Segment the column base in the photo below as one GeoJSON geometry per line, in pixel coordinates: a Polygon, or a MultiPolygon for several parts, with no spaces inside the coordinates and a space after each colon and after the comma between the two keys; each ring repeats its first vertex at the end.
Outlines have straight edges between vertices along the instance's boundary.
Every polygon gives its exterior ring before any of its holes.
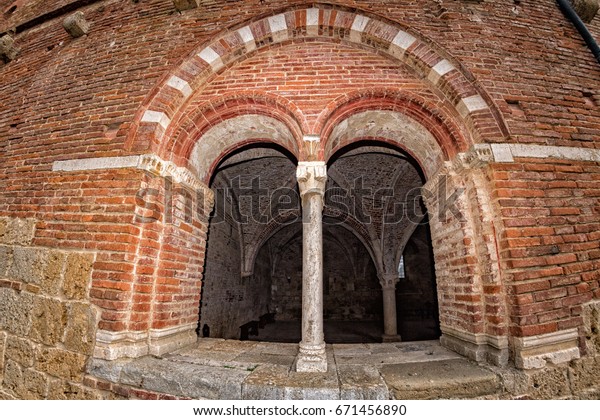
{"type": "Polygon", "coordinates": [[[385,343],[401,342],[402,341],[401,336],[397,334],[395,335],[391,335],[383,334],[382,337],[382,342],[385,343]]]}
{"type": "Polygon", "coordinates": [[[299,349],[299,353],[296,359],[295,366],[297,372],[327,372],[327,360],[325,348],[325,343],[314,345],[305,345],[300,342],[299,349]]]}

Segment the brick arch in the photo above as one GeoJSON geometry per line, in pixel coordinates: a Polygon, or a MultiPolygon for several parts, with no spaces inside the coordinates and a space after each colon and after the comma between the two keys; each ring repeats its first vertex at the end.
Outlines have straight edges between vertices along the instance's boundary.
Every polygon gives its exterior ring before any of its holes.
{"type": "Polygon", "coordinates": [[[399,124],[402,118],[416,127],[420,127],[422,132],[421,138],[432,136],[438,145],[430,145],[435,151],[435,158],[446,160],[454,158],[457,153],[467,150],[474,141],[469,131],[453,113],[451,109],[440,103],[433,104],[428,100],[413,93],[399,91],[390,89],[356,91],[338,98],[330,103],[317,119],[315,128],[320,131],[323,157],[326,162],[339,150],[347,145],[360,140],[372,140],[381,141],[399,147],[414,158],[428,175],[432,175],[439,165],[431,162],[433,156],[422,150],[417,139],[402,142],[403,134],[399,124]],[[380,117],[375,124],[379,130],[345,130],[345,135],[342,140],[336,130],[358,116],[369,112],[373,114],[378,113],[380,117]],[[386,124],[391,125],[398,125],[398,129],[382,131],[382,127],[386,124]],[[391,121],[397,115],[396,122],[391,121]]]}
{"type": "Polygon", "coordinates": [[[272,118],[282,123],[289,131],[296,142],[288,144],[283,146],[297,156],[303,132],[306,128],[306,121],[299,108],[286,98],[270,93],[249,91],[247,90],[242,92],[237,91],[228,93],[205,103],[187,113],[181,115],[178,121],[173,124],[172,131],[158,147],[157,151],[159,155],[180,164],[185,164],[196,142],[209,130],[214,126],[224,121],[241,115],[250,114],[260,115],[272,118]]]}
{"type": "MultiPolygon", "coordinates": [[[[313,5],[312,7],[300,6],[282,12],[243,23],[224,31],[207,43],[203,43],[162,79],[137,113],[126,143],[127,150],[139,151],[156,150],[162,142],[177,130],[173,125],[177,126],[193,93],[227,68],[268,47],[293,40],[309,38],[340,42],[377,52],[406,65],[423,78],[453,107],[472,133],[474,143],[492,139],[500,140],[508,136],[508,131],[498,111],[490,98],[468,71],[439,46],[413,29],[366,12],[346,9],[330,5],[313,5]]],[[[308,130],[303,134],[317,134],[308,130]]]]}

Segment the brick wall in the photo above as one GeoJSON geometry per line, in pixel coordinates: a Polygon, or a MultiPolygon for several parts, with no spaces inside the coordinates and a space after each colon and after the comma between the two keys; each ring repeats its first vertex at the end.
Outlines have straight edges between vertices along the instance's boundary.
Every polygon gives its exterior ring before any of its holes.
{"type": "MultiPolygon", "coordinates": [[[[34,282],[42,275],[5,270],[0,288],[6,301],[49,302],[69,313],[77,304],[96,306],[100,338],[113,342],[117,332],[133,335],[195,325],[207,227],[207,209],[191,224],[176,216],[174,223],[136,221],[136,215],[151,213],[150,201],[136,202],[136,193],[148,187],[157,189],[156,202],[160,211],[163,182],[143,168],[107,168],[66,172],[52,171],[54,161],[153,153],[186,167],[190,144],[202,137],[206,116],[194,109],[213,110],[217,122],[256,108],[286,124],[297,144],[289,152],[301,158],[310,157],[301,135],[324,135],[315,154],[324,159],[328,133],[353,113],[373,107],[408,114],[430,128],[448,163],[476,142],[526,144],[597,149],[600,141],[600,111],[597,87],[600,81],[600,67],[552,0],[516,3],[512,1],[450,2],[417,1],[399,6],[386,1],[336,1],[318,12],[316,25],[308,28],[306,7],[290,1],[206,2],[198,9],[177,13],[169,0],[137,2],[99,1],[80,7],[92,27],[88,35],[73,39],[62,28],[63,15],[49,15],[28,27],[22,25],[69,3],[65,0],[21,3],[0,25],[0,31],[21,27],[12,35],[19,52],[14,60],[0,64],[0,214],[6,220],[30,220],[36,231],[25,243],[5,242],[0,267],[13,267],[25,258],[45,264],[54,255],[67,276],[70,255],[93,257],[93,265],[75,277],[86,284],[86,296],[57,295],[34,282]],[[235,33],[250,24],[256,50],[247,51],[235,33]],[[395,47],[391,38],[401,30],[417,40],[405,51],[395,47]],[[286,30],[273,33],[267,18],[285,11],[286,30]],[[214,105],[224,95],[245,99],[229,109],[214,105]],[[209,44],[222,63],[204,60],[199,56],[209,44]],[[187,78],[190,92],[172,87],[172,76],[187,78]]],[[[467,191],[460,204],[469,223],[431,221],[437,273],[450,273],[449,278],[438,275],[441,325],[460,330],[461,340],[479,340],[471,334],[485,334],[488,346],[528,346],[526,337],[575,331],[577,353],[587,352],[583,311],[598,300],[598,160],[519,157],[514,163],[493,163],[485,169],[452,174],[453,185],[467,191]]],[[[78,382],[39,359],[20,361],[7,356],[8,341],[27,340],[36,349],[68,350],[67,336],[59,333],[51,346],[29,330],[17,332],[5,328],[0,331],[0,353],[4,350],[3,372],[19,373],[32,367],[42,384],[58,379],[78,382]]],[[[143,354],[151,346],[162,347],[160,333],[146,344],[103,357],[143,354]]],[[[13,238],[21,228],[8,222],[4,235],[13,238]]],[[[589,26],[598,37],[598,16],[589,26]]],[[[10,395],[26,395],[16,384],[10,395]]],[[[29,326],[26,315],[15,324],[29,326]]],[[[12,3],[2,1],[2,14],[12,3]]],[[[86,352],[73,352],[79,362],[86,352]]]]}

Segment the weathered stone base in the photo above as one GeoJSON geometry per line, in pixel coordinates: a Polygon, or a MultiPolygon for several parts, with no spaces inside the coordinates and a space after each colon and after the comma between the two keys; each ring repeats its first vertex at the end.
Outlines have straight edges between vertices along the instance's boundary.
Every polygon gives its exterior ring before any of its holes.
{"type": "Polygon", "coordinates": [[[494,337],[483,334],[473,334],[460,331],[445,327],[442,327],[443,334],[440,338],[440,343],[444,346],[472,360],[479,362],[486,362],[498,366],[505,366],[508,364],[509,356],[508,341],[503,337],[494,337]]]}
{"type": "Polygon", "coordinates": [[[327,372],[327,359],[325,349],[325,344],[313,346],[307,345],[300,343],[298,356],[295,365],[297,372],[327,372]]]}
{"type": "Polygon", "coordinates": [[[516,367],[526,369],[537,369],[545,367],[547,363],[558,364],[571,361],[579,358],[580,354],[578,346],[578,332],[575,327],[574,329],[530,337],[516,338],[513,339],[515,355],[515,363],[516,367]]]}
{"type": "Polygon", "coordinates": [[[213,339],[200,339],[196,344],[159,358],[147,356],[133,360],[127,359],[112,361],[92,359],[88,366],[86,383],[95,383],[98,388],[112,390],[117,396],[130,398],[267,399],[521,399],[595,399],[600,393],[600,357],[589,357],[541,369],[527,370],[478,364],[442,347],[437,341],[377,344],[335,345],[327,346],[326,355],[329,367],[326,372],[297,372],[292,368],[299,348],[294,344],[267,343],[213,339]]]}
{"type": "Polygon", "coordinates": [[[384,343],[401,342],[402,340],[400,335],[391,335],[383,334],[382,337],[382,342],[384,343]]]}
{"type": "Polygon", "coordinates": [[[161,330],[155,330],[140,332],[110,332],[99,330],[96,335],[96,346],[94,350],[94,357],[106,360],[116,360],[122,358],[134,358],[149,355],[159,356],[164,354],[186,346],[196,341],[195,325],[184,325],[161,330]]]}

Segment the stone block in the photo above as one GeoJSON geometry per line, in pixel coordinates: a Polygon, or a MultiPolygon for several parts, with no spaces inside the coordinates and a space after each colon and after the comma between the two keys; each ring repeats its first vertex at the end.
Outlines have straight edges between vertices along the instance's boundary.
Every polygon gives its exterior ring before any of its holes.
{"type": "Polygon", "coordinates": [[[10,333],[22,336],[27,336],[31,327],[31,314],[33,307],[33,296],[27,293],[19,293],[11,289],[2,288],[0,291],[0,329],[5,330],[10,333]]]}
{"type": "Polygon", "coordinates": [[[78,11],[64,19],[63,24],[64,29],[74,38],[80,37],[88,33],[90,28],[89,24],[85,18],[83,12],[78,11]]]}
{"type": "Polygon", "coordinates": [[[64,253],[59,251],[50,251],[47,258],[47,263],[46,263],[41,281],[42,292],[51,296],[57,296],[60,292],[62,281],[62,275],[64,268],[66,257],[64,253]]]}
{"type": "Polygon", "coordinates": [[[7,275],[12,264],[13,255],[13,251],[12,247],[6,246],[0,246],[0,278],[4,278],[8,276],[7,275]]]}
{"type": "Polygon", "coordinates": [[[385,400],[389,399],[389,391],[378,370],[372,366],[338,366],[338,374],[340,382],[340,398],[344,400],[385,400]]]}
{"type": "Polygon", "coordinates": [[[588,357],[571,362],[569,368],[569,382],[574,393],[585,391],[591,388],[600,388],[600,356],[588,357]]]}
{"type": "Polygon", "coordinates": [[[10,35],[6,35],[0,38],[0,59],[7,63],[15,59],[19,51],[19,49],[15,46],[14,39],[10,35]]]}
{"type": "Polygon", "coordinates": [[[65,304],[55,299],[42,297],[35,297],[32,320],[32,327],[30,337],[34,340],[52,346],[62,341],[63,336],[67,322],[67,312],[65,304]]]}
{"type": "Polygon", "coordinates": [[[595,301],[583,306],[583,316],[587,353],[592,356],[600,355],[600,302],[595,301]]]}
{"type": "Polygon", "coordinates": [[[30,400],[35,399],[43,399],[47,396],[48,382],[47,376],[41,373],[31,369],[24,369],[23,372],[23,390],[22,395],[20,395],[21,398],[30,400]]]}
{"type": "Polygon", "coordinates": [[[67,256],[66,263],[63,285],[63,292],[68,299],[82,300],[86,298],[87,296],[88,285],[90,281],[93,261],[93,254],[74,253],[67,256]]]}
{"type": "Polygon", "coordinates": [[[570,394],[569,384],[566,367],[553,368],[546,366],[546,368],[534,371],[528,372],[527,373],[529,377],[529,397],[535,399],[555,399],[558,397],[566,396],[570,394]]]}
{"type": "MultiPolygon", "coordinates": [[[[35,219],[27,219],[7,218],[5,217],[0,219],[0,243],[16,245],[30,245],[34,235],[35,227],[35,219]]],[[[2,39],[6,38],[6,36],[0,39],[0,56],[1,54],[2,44],[2,39]]]]}
{"type": "Polygon", "coordinates": [[[8,278],[30,284],[41,285],[43,277],[43,274],[49,251],[39,248],[15,247],[13,253],[13,263],[8,273],[8,278]]]}
{"type": "Polygon", "coordinates": [[[280,400],[285,399],[285,388],[282,386],[290,375],[290,366],[272,365],[267,365],[258,366],[245,380],[242,387],[242,398],[246,400],[280,400]]]}
{"type": "Polygon", "coordinates": [[[56,348],[44,348],[38,350],[36,356],[36,367],[38,370],[60,378],[77,381],[81,381],[83,374],[85,365],[86,357],[80,354],[56,348]]]}
{"type": "Polygon", "coordinates": [[[26,339],[13,336],[8,336],[6,346],[5,357],[10,360],[16,362],[25,367],[32,367],[35,359],[35,348],[33,343],[26,339]]]}
{"type": "Polygon", "coordinates": [[[383,366],[380,370],[383,378],[395,399],[427,399],[472,398],[494,394],[501,390],[501,384],[497,375],[464,359],[389,365],[383,366]]]}
{"type": "Polygon", "coordinates": [[[6,362],[3,383],[2,383],[4,390],[8,391],[14,394],[15,396],[20,397],[23,391],[23,373],[21,368],[19,364],[11,360],[7,360],[6,362]]]}
{"type": "Polygon", "coordinates": [[[190,10],[188,9],[197,8],[199,5],[199,0],[173,0],[173,4],[178,11],[190,10]]]}
{"type": "Polygon", "coordinates": [[[0,382],[1,384],[3,373],[4,373],[5,353],[6,344],[7,338],[7,334],[4,332],[0,331],[0,382]]]}
{"type": "Polygon", "coordinates": [[[65,348],[71,351],[88,355],[92,355],[96,328],[96,318],[94,309],[89,304],[76,303],[68,304],[68,320],[64,342],[65,348]]]}
{"type": "Polygon", "coordinates": [[[79,384],[70,382],[62,379],[54,379],[49,382],[47,399],[52,400],[95,400],[102,399],[102,395],[99,391],[87,388],[79,384]]]}
{"type": "Polygon", "coordinates": [[[582,20],[587,23],[590,23],[594,18],[598,12],[600,4],[598,0],[568,0],[572,3],[573,7],[582,20]]]}
{"type": "Polygon", "coordinates": [[[134,361],[123,367],[120,375],[122,384],[144,389],[149,391],[198,399],[241,399],[242,393],[242,383],[251,372],[245,369],[230,368],[225,364],[219,367],[209,366],[202,366],[184,363],[175,363],[150,357],[144,357],[134,361]]]}

